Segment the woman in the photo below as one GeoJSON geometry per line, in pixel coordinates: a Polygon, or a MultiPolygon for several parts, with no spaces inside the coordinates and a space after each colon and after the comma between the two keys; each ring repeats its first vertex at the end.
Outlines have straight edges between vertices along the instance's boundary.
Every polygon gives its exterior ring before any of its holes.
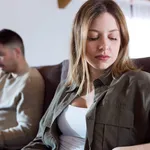
{"type": "Polygon", "coordinates": [[[76,15],[73,26],[70,61],[67,80],[61,83],[58,87],[53,100],[49,108],[40,123],[40,128],[37,137],[27,146],[23,149],[41,149],[64,150],[112,150],[129,150],[143,147],[144,148],[150,147],[149,144],[143,144],[150,141],[149,111],[150,107],[150,95],[148,89],[150,85],[150,77],[148,73],[137,70],[129,58],[128,53],[129,36],[124,15],[118,5],[113,0],[100,0],[94,1],[90,0],[85,2],[76,15]]]}

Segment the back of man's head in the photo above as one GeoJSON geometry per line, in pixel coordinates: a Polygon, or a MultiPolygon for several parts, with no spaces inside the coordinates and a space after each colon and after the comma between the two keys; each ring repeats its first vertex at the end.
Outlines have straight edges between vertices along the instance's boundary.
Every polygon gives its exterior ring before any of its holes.
{"type": "Polygon", "coordinates": [[[22,39],[20,35],[17,33],[9,29],[4,29],[0,30],[0,44],[8,46],[15,46],[19,47],[24,57],[24,52],[25,54],[24,49],[24,44],[22,39]]]}

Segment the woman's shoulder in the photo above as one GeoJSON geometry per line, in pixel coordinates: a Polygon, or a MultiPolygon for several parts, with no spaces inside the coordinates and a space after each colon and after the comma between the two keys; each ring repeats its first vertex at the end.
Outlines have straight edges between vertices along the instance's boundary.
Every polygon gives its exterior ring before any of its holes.
{"type": "Polygon", "coordinates": [[[58,83],[57,91],[60,90],[67,88],[66,87],[65,83],[66,85],[66,80],[61,80],[63,81],[60,81],[59,85],[58,83]]]}
{"type": "Polygon", "coordinates": [[[67,79],[61,81],[60,82],[57,88],[57,92],[58,90],[61,91],[67,91],[65,92],[69,91],[67,92],[75,90],[77,87],[75,83],[68,85],[67,83],[67,79]]]}
{"type": "Polygon", "coordinates": [[[142,80],[144,82],[149,82],[150,84],[150,73],[140,70],[136,70],[138,71],[129,71],[123,74],[124,77],[127,77],[131,80],[136,80],[137,81],[142,80]]]}

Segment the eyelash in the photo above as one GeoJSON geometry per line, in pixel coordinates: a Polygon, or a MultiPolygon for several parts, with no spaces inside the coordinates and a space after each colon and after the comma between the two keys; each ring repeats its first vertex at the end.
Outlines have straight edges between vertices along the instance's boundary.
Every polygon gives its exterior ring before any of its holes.
{"type": "MultiPolygon", "coordinates": [[[[92,38],[88,37],[88,40],[91,41],[95,41],[99,39],[99,37],[95,38],[92,38]]],[[[109,38],[110,40],[115,41],[118,39],[116,38],[109,38]]]]}
{"type": "Polygon", "coordinates": [[[116,41],[118,39],[116,38],[109,38],[112,40],[116,41]]]}
{"type": "Polygon", "coordinates": [[[92,38],[88,37],[89,42],[90,41],[94,41],[99,39],[99,37],[95,38],[92,38]]]}
{"type": "Polygon", "coordinates": [[[99,39],[99,35],[98,37],[93,37],[95,38],[89,37],[88,36],[88,40],[91,41],[95,41],[99,39]]]}

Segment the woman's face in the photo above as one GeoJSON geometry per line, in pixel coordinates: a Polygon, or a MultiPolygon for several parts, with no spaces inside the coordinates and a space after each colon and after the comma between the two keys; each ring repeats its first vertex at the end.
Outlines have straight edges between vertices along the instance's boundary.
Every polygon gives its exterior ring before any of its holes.
{"type": "Polygon", "coordinates": [[[87,40],[86,51],[86,60],[88,63],[90,67],[90,69],[99,71],[104,70],[111,66],[115,61],[117,59],[120,47],[121,41],[120,37],[120,33],[119,28],[115,19],[111,14],[107,13],[102,13],[104,14],[99,15],[91,24],[89,28],[87,40]]]}

